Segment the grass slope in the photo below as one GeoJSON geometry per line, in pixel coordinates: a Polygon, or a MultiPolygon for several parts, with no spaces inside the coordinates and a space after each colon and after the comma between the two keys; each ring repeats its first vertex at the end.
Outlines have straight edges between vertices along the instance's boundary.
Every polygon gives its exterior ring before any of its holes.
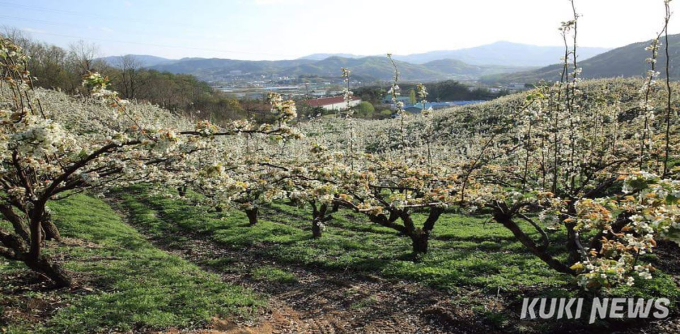
{"type": "Polygon", "coordinates": [[[12,278],[29,276],[22,264],[0,262],[0,273],[3,278],[0,283],[0,332],[21,333],[45,332],[83,333],[173,328],[187,328],[204,327],[212,317],[246,316],[265,303],[250,291],[223,283],[217,275],[205,272],[193,264],[155,248],[134,229],[122,222],[121,218],[103,201],[82,195],[78,195],[69,199],[50,205],[63,236],[67,237],[67,246],[58,248],[53,255],[64,259],[67,269],[73,272],[85,288],[74,291],[28,291],[16,287],[12,278]],[[33,318],[34,308],[47,308],[46,303],[56,307],[48,319],[33,318]]]}

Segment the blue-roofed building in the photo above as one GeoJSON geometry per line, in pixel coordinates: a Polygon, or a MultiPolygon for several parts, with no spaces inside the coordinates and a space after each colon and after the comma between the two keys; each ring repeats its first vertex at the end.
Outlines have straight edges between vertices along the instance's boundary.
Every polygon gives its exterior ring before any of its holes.
{"type": "Polygon", "coordinates": [[[424,109],[430,109],[435,110],[449,108],[457,106],[461,106],[486,102],[479,100],[472,100],[470,101],[464,101],[442,102],[430,102],[426,103],[424,107],[423,107],[422,103],[410,104],[406,104],[403,109],[411,113],[418,114],[424,109]]]}
{"type": "Polygon", "coordinates": [[[432,109],[434,110],[433,104],[431,103],[425,103],[424,107],[422,103],[415,103],[417,104],[409,105],[405,105],[404,108],[405,111],[416,114],[420,113],[423,109],[428,110],[428,109],[432,109]]]}

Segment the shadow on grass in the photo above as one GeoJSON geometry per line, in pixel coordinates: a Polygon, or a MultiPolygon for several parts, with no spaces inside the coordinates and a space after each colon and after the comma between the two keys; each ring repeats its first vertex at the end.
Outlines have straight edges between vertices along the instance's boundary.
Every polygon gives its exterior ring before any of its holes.
{"type": "MultiPolygon", "coordinates": [[[[334,213],[335,219],[327,225],[322,239],[311,239],[309,218],[312,214],[304,209],[277,202],[263,210],[264,214],[256,226],[248,226],[246,216],[240,211],[208,212],[181,200],[148,195],[142,186],[133,191],[125,193],[123,205],[131,210],[135,223],[178,234],[197,233],[228,249],[241,250],[265,260],[323,270],[350,271],[356,273],[377,274],[387,278],[414,280],[448,292],[467,286],[493,293],[501,289],[505,291],[520,291],[528,287],[535,289],[573,288],[573,281],[571,277],[551,271],[543,262],[526,251],[502,225],[490,222],[487,216],[462,216],[451,213],[444,215],[437,224],[430,242],[430,252],[416,257],[411,252],[410,239],[398,235],[390,229],[372,225],[360,215],[344,212],[334,213]],[[145,210],[154,211],[150,215],[145,210]]],[[[557,231],[550,234],[552,243],[548,250],[559,259],[565,259],[567,255],[561,246],[566,239],[564,231],[557,231]]],[[[659,283],[667,289],[652,289],[650,293],[665,291],[674,286],[671,280],[659,275],[659,283]]],[[[539,240],[538,233],[527,223],[522,226],[533,239],[539,240]]],[[[426,216],[417,212],[413,219],[421,222],[426,216]]]]}
{"type": "MultiPolygon", "coordinates": [[[[50,205],[54,215],[55,223],[68,242],[62,247],[48,249],[55,257],[66,259],[64,267],[75,275],[81,287],[75,292],[67,290],[52,291],[48,296],[25,291],[26,296],[50,300],[57,299],[64,303],[54,313],[32,322],[10,324],[9,332],[45,333],[90,333],[103,329],[116,332],[143,331],[173,327],[178,328],[198,328],[206,326],[213,317],[249,317],[265,303],[251,291],[222,282],[218,275],[205,272],[194,264],[156,248],[134,229],[123,223],[120,217],[103,201],[83,195],[77,195],[50,205]]],[[[27,271],[22,265],[20,270],[0,263],[0,272],[4,276],[10,269],[27,271]]]]}

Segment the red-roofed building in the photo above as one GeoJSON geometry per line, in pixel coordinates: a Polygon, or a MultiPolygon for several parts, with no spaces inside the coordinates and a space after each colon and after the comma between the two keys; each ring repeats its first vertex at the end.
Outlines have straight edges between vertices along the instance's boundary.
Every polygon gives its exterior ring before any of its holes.
{"type": "MultiPolygon", "coordinates": [[[[334,97],[324,98],[306,100],[303,102],[312,107],[320,107],[326,110],[334,111],[335,110],[347,110],[347,104],[343,96],[334,97]]],[[[351,108],[358,105],[363,101],[360,98],[353,96],[349,103],[351,108]]]]}

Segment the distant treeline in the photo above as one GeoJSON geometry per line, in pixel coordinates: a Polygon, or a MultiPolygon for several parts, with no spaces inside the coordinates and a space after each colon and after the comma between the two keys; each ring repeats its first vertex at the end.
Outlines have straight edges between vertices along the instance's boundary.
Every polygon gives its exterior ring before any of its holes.
{"type": "Polygon", "coordinates": [[[179,113],[191,114],[197,117],[219,122],[232,119],[241,119],[246,117],[247,113],[237,99],[213,88],[191,75],[167,73],[144,69],[138,59],[132,56],[124,56],[114,65],[96,59],[99,55],[97,46],[80,41],[72,44],[67,49],[30,39],[17,30],[8,30],[2,33],[20,45],[30,57],[28,64],[29,70],[35,78],[34,85],[38,87],[60,90],[75,95],[86,93],[81,85],[83,75],[90,71],[97,71],[109,77],[112,83],[112,88],[118,92],[122,98],[149,102],[179,113]]]}
{"type": "MultiPolygon", "coordinates": [[[[458,101],[481,100],[490,100],[510,93],[507,91],[501,91],[497,93],[493,93],[485,88],[476,88],[470,89],[470,87],[456,81],[450,80],[439,82],[426,84],[428,94],[428,101],[458,101]]],[[[402,90],[409,91],[415,88],[416,84],[402,84],[402,90]]]]}
{"type": "MultiPolygon", "coordinates": [[[[432,102],[449,101],[489,100],[508,94],[509,92],[504,90],[497,93],[494,93],[485,88],[475,88],[471,89],[467,86],[459,82],[452,80],[424,84],[429,94],[427,100],[432,102]]],[[[355,95],[374,104],[380,104],[387,93],[389,87],[371,86],[366,86],[353,89],[355,95]]],[[[415,91],[416,84],[408,83],[399,84],[402,96],[409,96],[411,91],[415,91]]]]}

